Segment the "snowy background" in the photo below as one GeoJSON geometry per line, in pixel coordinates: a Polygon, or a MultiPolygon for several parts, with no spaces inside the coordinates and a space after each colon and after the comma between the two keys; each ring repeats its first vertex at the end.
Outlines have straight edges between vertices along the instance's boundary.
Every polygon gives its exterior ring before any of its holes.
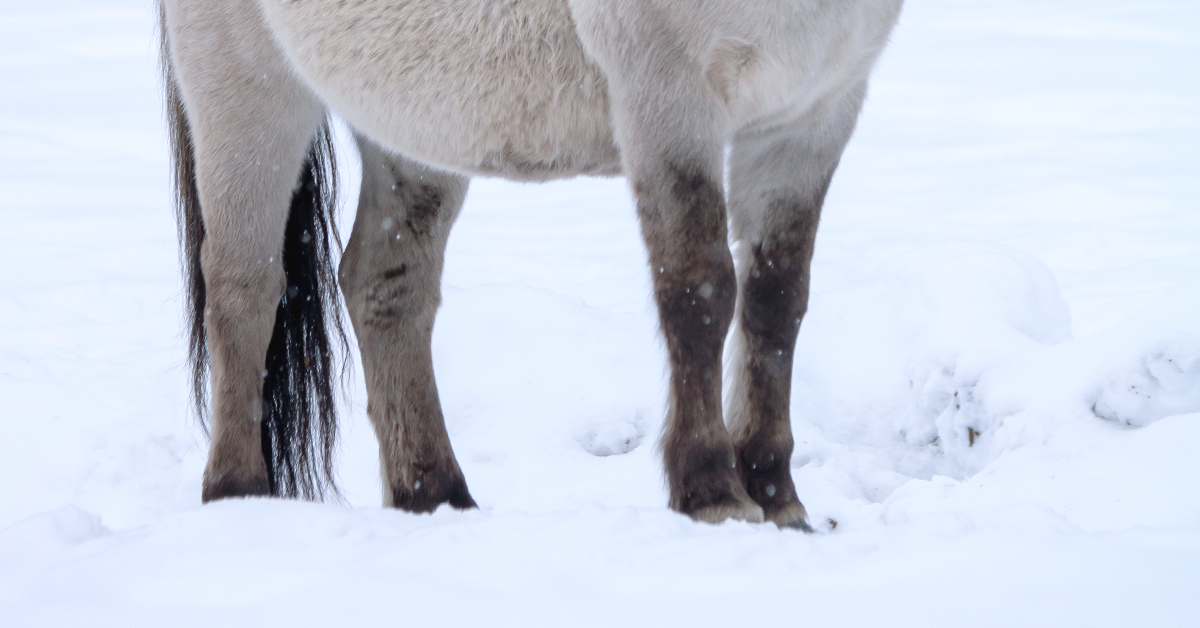
{"type": "MultiPolygon", "coordinates": [[[[433,353],[449,430],[479,510],[418,516],[380,509],[375,441],[367,421],[359,366],[348,381],[338,468],[347,503],[317,504],[264,500],[198,504],[206,445],[187,408],[179,277],[149,0],[1,0],[0,13],[0,624],[6,626],[395,625],[424,620],[456,624],[591,625],[772,622],[776,625],[1001,626],[1194,626],[1200,613],[1200,58],[1200,4],[1190,0],[910,0],[872,84],[871,95],[827,200],[814,264],[812,301],[795,360],[793,474],[817,532],[814,536],[749,524],[702,525],[668,511],[656,446],[664,409],[664,363],[637,226],[625,181],[584,179],[536,186],[477,179],[450,243],[433,353]]],[[[345,225],[349,226],[357,184],[355,155],[345,151],[345,225]]]]}

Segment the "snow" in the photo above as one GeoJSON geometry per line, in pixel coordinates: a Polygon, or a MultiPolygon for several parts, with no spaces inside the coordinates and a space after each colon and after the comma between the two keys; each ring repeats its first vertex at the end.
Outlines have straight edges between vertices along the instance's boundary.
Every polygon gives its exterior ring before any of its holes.
{"type": "MultiPolygon", "coordinates": [[[[0,207],[6,220],[0,243],[0,624],[7,626],[393,625],[424,620],[459,625],[583,625],[777,622],[858,626],[1195,625],[1200,601],[1200,182],[1200,82],[1195,80],[1200,10],[1194,3],[1121,0],[911,0],[876,72],[866,109],[827,199],[814,264],[812,299],[795,355],[793,474],[817,532],[811,535],[740,523],[701,525],[668,511],[656,445],[664,409],[664,360],[649,289],[649,273],[625,181],[585,179],[534,186],[477,179],[450,243],[433,355],[449,430],[479,510],[416,516],[380,508],[377,456],[358,367],[349,372],[339,464],[346,503],[316,504],[267,500],[198,504],[206,442],[188,413],[179,277],[154,55],[152,5],[146,0],[48,0],[0,6],[0,207]]],[[[352,218],[356,163],[346,151],[344,229],[352,218]]]]}

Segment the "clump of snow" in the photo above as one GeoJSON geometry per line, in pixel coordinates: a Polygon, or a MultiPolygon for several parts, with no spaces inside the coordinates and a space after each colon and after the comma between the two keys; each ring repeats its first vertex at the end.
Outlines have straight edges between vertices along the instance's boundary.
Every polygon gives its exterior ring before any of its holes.
{"type": "Polygon", "coordinates": [[[1200,338],[1190,334],[1174,334],[1151,347],[1133,363],[1111,373],[1092,409],[1097,416],[1130,426],[1142,427],[1166,417],[1200,411],[1200,345],[1200,338]]]}
{"type": "Polygon", "coordinates": [[[593,455],[602,457],[629,453],[640,446],[646,434],[643,417],[639,414],[629,417],[623,417],[615,413],[607,418],[593,417],[583,422],[577,434],[577,440],[582,448],[593,455]]]}

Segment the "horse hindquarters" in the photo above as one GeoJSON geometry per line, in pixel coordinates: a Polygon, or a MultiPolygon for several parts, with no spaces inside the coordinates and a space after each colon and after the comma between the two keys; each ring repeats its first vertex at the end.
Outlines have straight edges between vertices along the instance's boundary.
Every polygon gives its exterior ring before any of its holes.
{"type": "Polygon", "coordinates": [[[254,5],[230,0],[195,2],[165,0],[162,15],[169,68],[168,96],[181,100],[168,110],[177,129],[175,153],[187,252],[192,286],[194,368],[202,397],[206,348],[211,357],[212,411],[211,447],[204,477],[203,500],[263,494],[319,497],[332,475],[330,461],[335,430],[327,321],[336,326],[336,293],[332,288],[325,214],[331,201],[325,164],[329,156],[323,106],[295,78],[263,28],[254,5]]]}
{"type": "Polygon", "coordinates": [[[368,394],[368,413],[379,441],[384,504],[415,512],[431,512],[444,502],[461,509],[475,506],[451,447],[439,401],[432,365],[431,334],[440,298],[440,284],[444,252],[451,227],[466,196],[467,178],[432,169],[402,157],[386,155],[375,143],[358,136],[363,175],[356,221],[340,267],[341,284],[362,354],[368,394]]]}

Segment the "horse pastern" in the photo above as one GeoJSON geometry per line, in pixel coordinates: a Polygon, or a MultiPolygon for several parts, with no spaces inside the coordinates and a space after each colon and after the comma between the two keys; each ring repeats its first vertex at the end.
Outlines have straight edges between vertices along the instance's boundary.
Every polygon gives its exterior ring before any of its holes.
{"type": "Polygon", "coordinates": [[[711,486],[706,490],[683,491],[682,495],[672,497],[671,507],[697,521],[718,524],[731,519],[761,524],[765,519],[764,510],[746,492],[742,485],[734,478],[727,478],[717,486],[711,486]]]}
{"type": "Polygon", "coordinates": [[[719,524],[729,520],[744,521],[750,523],[763,523],[765,518],[763,509],[752,502],[733,501],[729,502],[711,505],[687,514],[694,520],[706,523],[719,524]]]}

